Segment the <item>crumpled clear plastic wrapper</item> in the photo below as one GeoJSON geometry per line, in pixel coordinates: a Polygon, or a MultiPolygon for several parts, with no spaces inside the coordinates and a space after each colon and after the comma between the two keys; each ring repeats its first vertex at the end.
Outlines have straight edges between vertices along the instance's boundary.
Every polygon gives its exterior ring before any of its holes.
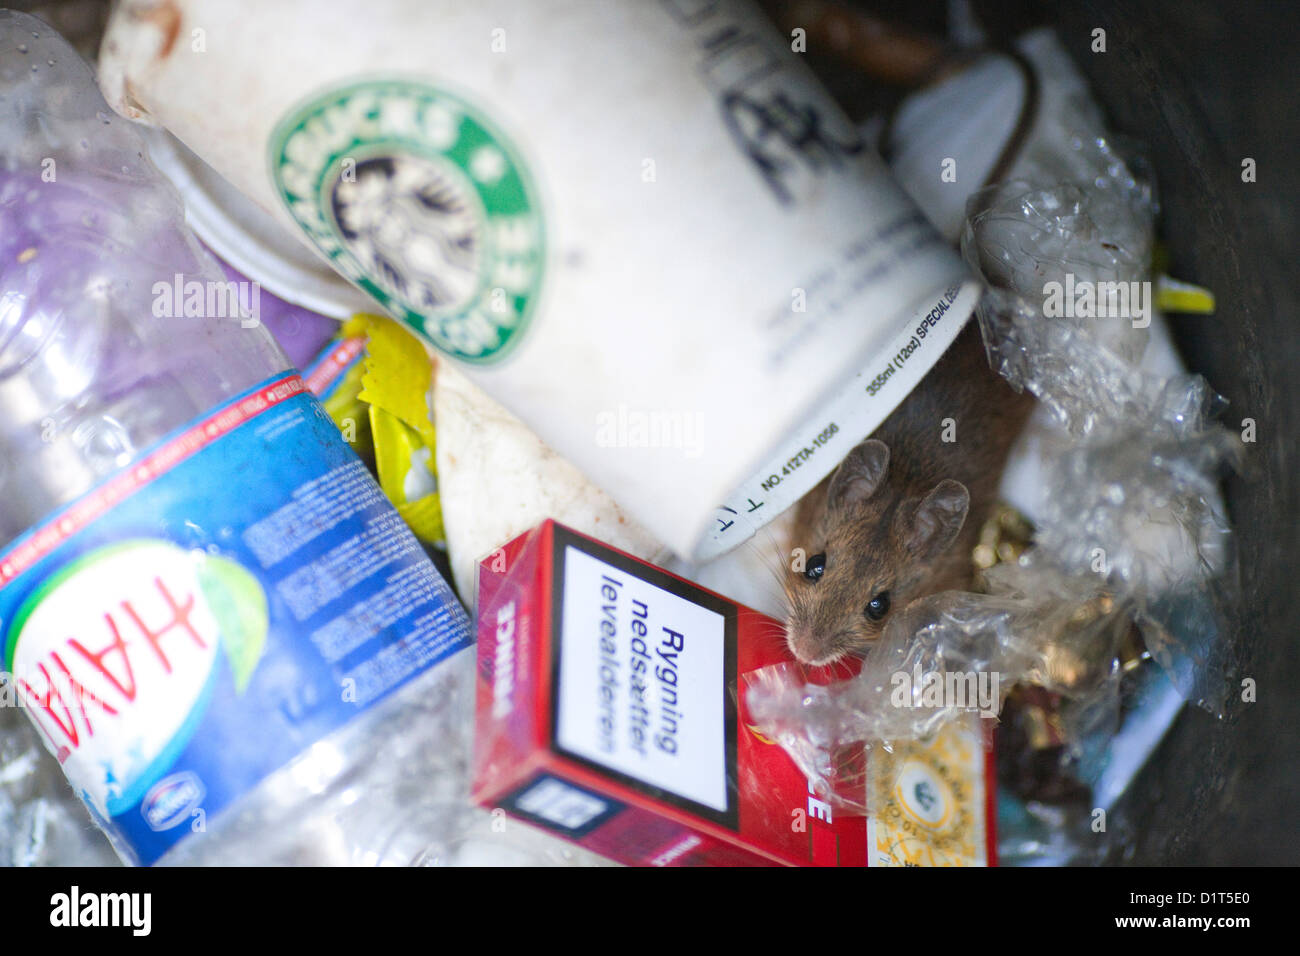
{"type": "Polygon", "coordinates": [[[988,720],[997,716],[1009,690],[1019,681],[1031,683],[1079,701],[1061,714],[1069,734],[1078,738],[1117,718],[1118,648],[1132,624],[1134,601],[1120,597],[1099,578],[1068,574],[1029,554],[1019,564],[998,566],[988,573],[988,593],[949,591],[915,602],[890,622],[856,677],[825,686],[803,683],[796,669],[783,665],[748,674],[747,702],[761,732],[778,741],[788,751],[823,797],[855,812],[877,813],[880,788],[864,788],[860,767],[844,762],[856,745],[868,747],[868,761],[889,761],[900,744],[931,737],[947,724],[971,713],[988,720]]]}
{"type": "MultiPolygon", "coordinates": [[[[1154,240],[1153,225],[1157,207],[1152,192],[1139,184],[1127,167],[1117,161],[1112,166],[1131,186],[1102,189],[1066,183],[1044,188],[1024,181],[1012,181],[980,189],[969,198],[961,248],[969,265],[983,277],[992,290],[1020,300],[1033,317],[1044,317],[1048,284],[1056,283],[1062,292],[1058,311],[1064,314],[1051,324],[1083,331],[1120,361],[1136,365],[1147,345],[1150,313],[1140,322],[1127,315],[1075,316],[1069,290],[1088,284],[1138,282],[1148,277],[1154,240]]],[[[1037,353],[1043,360],[1055,357],[1051,350],[1037,353]]],[[[1000,308],[1014,307],[1014,302],[1000,302],[1000,308]]],[[[1034,330],[1037,335],[1047,335],[1049,330],[1034,330]]],[[[1109,182],[1099,175],[1097,182],[1109,182]]]]}
{"type": "Polygon", "coordinates": [[[916,602],[892,620],[855,678],[825,687],[802,683],[793,670],[774,668],[750,676],[747,701],[761,731],[782,743],[820,792],[853,811],[877,812],[875,789],[863,787],[861,773],[838,758],[855,744],[867,746],[869,760],[886,761],[906,741],[929,738],[961,714],[996,715],[1013,685],[1030,684],[1062,696],[1061,725],[1070,745],[1119,725],[1120,644],[1135,633],[1183,696],[1219,716],[1227,696],[1225,618],[1235,587],[1231,532],[1218,493],[1219,470],[1239,457],[1241,443],[1213,420],[1223,402],[1199,376],[1162,377],[1138,368],[1148,334],[1142,316],[1045,315],[1047,283],[1144,282],[1149,276],[1155,209],[1153,190],[1104,140],[1073,144],[1091,181],[1042,185],[1017,180],[972,195],[963,240],[963,255],[989,286],[977,312],[992,367],[1015,386],[1033,393],[1063,428],[1059,446],[1046,456],[1044,505],[1032,547],[1016,561],[984,572],[985,593],[947,592],[916,602]]]}

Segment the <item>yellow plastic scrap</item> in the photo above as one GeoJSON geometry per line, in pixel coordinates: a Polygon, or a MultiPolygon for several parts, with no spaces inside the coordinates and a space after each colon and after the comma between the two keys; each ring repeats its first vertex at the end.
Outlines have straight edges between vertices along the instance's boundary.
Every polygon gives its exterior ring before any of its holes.
{"type": "Polygon", "coordinates": [[[1155,287],[1155,307],[1163,312],[1199,314],[1214,314],[1216,305],[1214,294],[1208,289],[1189,283],[1174,279],[1164,274],[1157,276],[1155,287]]]}
{"type": "Polygon", "coordinates": [[[417,431],[379,405],[370,404],[369,414],[376,455],[376,468],[380,485],[399,513],[420,539],[432,543],[443,542],[445,535],[433,461],[433,447],[426,443],[417,431]]]}
{"type": "Polygon", "coordinates": [[[394,320],[379,315],[357,314],[345,323],[340,334],[362,336],[368,339],[358,399],[369,406],[369,419],[380,486],[419,539],[432,544],[442,544],[445,536],[436,476],[435,455],[436,434],[427,399],[432,382],[433,364],[423,345],[394,320]]]}
{"type": "Polygon", "coordinates": [[[343,326],[343,335],[356,330],[368,339],[360,399],[368,404],[381,407],[417,431],[431,447],[435,441],[435,431],[430,416],[427,397],[432,381],[432,362],[423,345],[409,332],[393,319],[377,315],[357,314],[343,326]]]}

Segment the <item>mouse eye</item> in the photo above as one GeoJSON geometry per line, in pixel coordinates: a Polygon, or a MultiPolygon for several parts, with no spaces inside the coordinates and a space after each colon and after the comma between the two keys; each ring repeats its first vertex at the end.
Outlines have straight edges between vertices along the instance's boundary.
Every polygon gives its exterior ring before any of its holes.
{"type": "Polygon", "coordinates": [[[873,621],[879,621],[885,617],[888,613],[890,608],[890,595],[888,591],[884,591],[877,594],[869,601],[864,610],[866,617],[873,621]]]}
{"type": "Polygon", "coordinates": [[[825,570],[826,557],[826,553],[818,553],[810,558],[808,563],[804,572],[804,576],[808,579],[815,582],[821,578],[825,570]]]}

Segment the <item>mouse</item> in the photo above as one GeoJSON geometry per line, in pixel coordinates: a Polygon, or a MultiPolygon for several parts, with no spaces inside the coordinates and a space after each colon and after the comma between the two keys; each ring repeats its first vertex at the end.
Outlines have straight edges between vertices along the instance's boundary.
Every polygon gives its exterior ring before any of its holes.
{"type": "Polygon", "coordinates": [[[804,555],[783,570],[786,645],[798,661],[811,666],[832,664],[851,655],[862,657],[879,638],[890,619],[916,600],[945,590],[969,590],[973,575],[971,555],[981,528],[997,504],[1000,479],[1012,447],[1033,410],[1035,400],[1030,392],[1017,390],[990,367],[977,321],[969,321],[920,383],[872,434],[853,447],[838,467],[797,503],[786,554],[804,555]]]}

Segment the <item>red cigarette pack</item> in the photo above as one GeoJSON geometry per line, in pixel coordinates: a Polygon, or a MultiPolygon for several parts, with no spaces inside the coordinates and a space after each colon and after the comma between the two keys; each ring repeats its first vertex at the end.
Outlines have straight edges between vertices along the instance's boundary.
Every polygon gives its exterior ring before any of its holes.
{"type": "MultiPolygon", "coordinates": [[[[791,758],[746,719],[744,675],[769,665],[792,662],[778,621],[550,520],[481,561],[477,602],[478,648],[474,801],[552,831],[592,851],[628,865],[980,865],[993,862],[993,791],[988,733],[957,727],[908,759],[888,806],[871,816],[852,815],[817,797],[791,758]]],[[[849,676],[842,664],[834,675],[824,668],[805,674],[817,682],[849,676]]]]}

